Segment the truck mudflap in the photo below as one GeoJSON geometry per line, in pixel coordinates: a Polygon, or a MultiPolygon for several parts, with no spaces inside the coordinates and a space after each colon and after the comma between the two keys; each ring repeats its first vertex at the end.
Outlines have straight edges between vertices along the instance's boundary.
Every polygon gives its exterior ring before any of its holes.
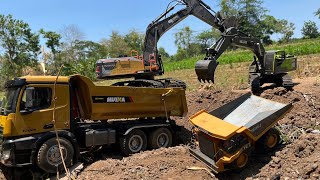
{"type": "Polygon", "coordinates": [[[193,157],[207,165],[207,167],[215,173],[219,173],[220,172],[219,169],[214,160],[209,157],[203,153],[201,152],[199,148],[194,148],[190,147],[189,150],[190,153],[193,157]]]}

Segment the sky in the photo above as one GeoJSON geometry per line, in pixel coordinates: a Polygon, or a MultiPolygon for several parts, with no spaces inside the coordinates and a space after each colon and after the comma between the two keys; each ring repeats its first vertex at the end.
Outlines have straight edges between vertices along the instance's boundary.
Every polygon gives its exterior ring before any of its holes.
{"type": "MultiPolygon", "coordinates": [[[[49,1],[37,0],[0,0],[0,13],[5,15],[12,14],[15,19],[20,19],[28,23],[33,31],[37,31],[42,28],[48,31],[57,31],[61,30],[63,26],[74,24],[78,26],[85,35],[85,39],[98,42],[103,38],[108,38],[113,30],[125,35],[129,30],[134,29],[144,34],[147,25],[164,12],[170,0],[92,0],[88,1],[80,0],[53,0],[49,1]]],[[[305,21],[311,20],[316,22],[320,29],[320,19],[314,16],[314,12],[320,7],[320,0],[264,0],[263,6],[269,10],[269,14],[279,19],[284,19],[294,23],[296,28],[294,33],[294,37],[301,37],[301,30],[305,21]]],[[[175,53],[177,49],[174,43],[174,34],[185,26],[189,26],[195,33],[210,29],[210,26],[195,17],[190,16],[181,22],[161,37],[157,47],[164,47],[167,52],[171,55],[175,53]]],[[[215,11],[219,11],[218,0],[202,0],[213,8],[215,11]]],[[[174,9],[177,10],[182,9],[184,6],[179,6],[174,9]]],[[[280,38],[280,35],[273,35],[274,39],[280,38]]]]}

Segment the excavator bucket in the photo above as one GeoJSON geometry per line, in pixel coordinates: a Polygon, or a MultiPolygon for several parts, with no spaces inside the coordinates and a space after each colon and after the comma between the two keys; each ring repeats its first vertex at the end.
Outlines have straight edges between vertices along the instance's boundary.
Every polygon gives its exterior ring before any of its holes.
{"type": "Polygon", "coordinates": [[[202,82],[200,81],[207,82],[205,81],[214,83],[214,75],[216,68],[218,64],[218,62],[214,60],[198,60],[195,66],[195,70],[199,81],[202,82]]]}

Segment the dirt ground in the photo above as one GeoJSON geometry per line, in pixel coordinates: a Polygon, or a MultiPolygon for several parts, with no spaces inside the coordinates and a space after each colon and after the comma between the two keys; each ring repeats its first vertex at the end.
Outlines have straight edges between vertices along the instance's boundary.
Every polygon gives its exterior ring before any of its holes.
{"type": "Polygon", "coordinates": [[[293,103],[294,107],[278,124],[282,134],[283,142],[276,151],[268,154],[253,154],[250,160],[248,167],[239,173],[228,172],[214,176],[205,170],[189,170],[188,167],[206,167],[191,157],[188,153],[188,146],[191,125],[188,121],[188,117],[201,109],[212,110],[228,102],[246,92],[246,90],[238,91],[221,91],[211,90],[210,87],[203,87],[196,91],[187,94],[187,98],[189,110],[188,116],[184,118],[176,118],[177,123],[185,127],[178,135],[181,144],[171,148],[148,151],[133,155],[129,157],[123,157],[116,155],[105,155],[99,160],[85,167],[78,177],[80,179],[182,179],[210,179],[214,178],[225,179],[251,179],[262,178],[279,179],[288,178],[292,179],[303,178],[320,179],[320,86],[318,77],[310,77],[302,79],[296,79],[293,91],[289,91],[283,88],[274,88],[266,86],[260,96],[272,100],[284,103],[293,103]]]}
{"type": "MultiPolygon", "coordinates": [[[[296,179],[320,179],[320,82],[319,69],[311,70],[309,68],[307,73],[301,72],[298,78],[294,79],[295,85],[292,92],[280,87],[264,86],[263,90],[259,95],[264,98],[283,103],[293,103],[294,108],[279,121],[278,126],[282,133],[282,137],[283,141],[277,150],[268,154],[254,154],[250,157],[249,164],[245,169],[238,173],[232,172],[228,172],[217,175],[216,176],[204,169],[196,170],[189,170],[188,167],[201,167],[205,168],[205,166],[190,156],[188,152],[191,125],[188,120],[189,117],[200,110],[205,109],[210,111],[250,91],[248,90],[218,90],[214,87],[207,85],[202,86],[198,89],[187,93],[187,99],[189,111],[187,117],[175,119],[178,125],[183,126],[182,131],[177,133],[176,137],[176,143],[174,147],[146,151],[127,157],[123,157],[116,148],[94,153],[90,156],[86,155],[82,155],[85,166],[83,170],[78,174],[78,179],[165,179],[176,179],[180,180],[189,179],[199,180],[206,179],[296,179]]],[[[318,62],[320,62],[320,56],[318,56],[318,62]]]]}

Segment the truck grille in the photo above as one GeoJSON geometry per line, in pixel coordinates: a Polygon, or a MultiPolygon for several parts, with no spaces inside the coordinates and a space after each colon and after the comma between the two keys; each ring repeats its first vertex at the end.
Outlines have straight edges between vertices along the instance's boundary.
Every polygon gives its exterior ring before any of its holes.
{"type": "Polygon", "coordinates": [[[214,159],[214,143],[211,141],[206,137],[205,137],[203,133],[199,133],[198,139],[199,141],[199,145],[200,151],[212,159],[214,159]]]}

